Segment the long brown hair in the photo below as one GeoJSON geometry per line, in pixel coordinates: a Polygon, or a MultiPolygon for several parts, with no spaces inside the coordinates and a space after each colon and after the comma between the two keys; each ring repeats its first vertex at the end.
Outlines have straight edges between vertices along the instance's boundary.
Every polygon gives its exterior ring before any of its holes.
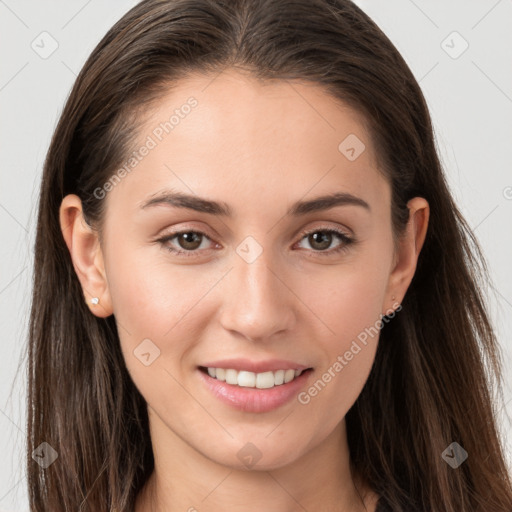
{"type": "Polygon", "coordinates": [[[491,392],[502,387],[500,352],[481,291],[488,273],[479,245],[451,197],[436,150],[431,119],[419,85],[397,49],[369,17],[349,0],[144,0],[122,17],[99,43],[83,67],[66,102],[45,161],[38,211],[33,292],[28,347],[28,483],[31,512],[132,511],[136,497],[154,468],[145,401],[130,378],[122,356],[114,317],[98,318],[89,311],[59,225],[59,207],[64,196],[73,192],[82,199],[85,219],[100,231],[104,204],[94,193],[125,160],[144,110],[189,72],[217,73],[233,65],[263,80],[304,80],[322,86],[327,93],[360,111],[368,125],[381,167],[392,188],[393,234],[400,235],[408,218],[407,200],[418,195],[427,199],[431,209],[429,228],[417,268],[398,315],[382,327],[375,363],[360,396],[346,416],[351,465],[381,497],[379,505],[393,511],[504,512],[512,511],[512,486],[497,425],[497,404],[491,392]],[[441,455],[455,441],[468,453],[468,458],[454,470],[441,455]],[[46,468],[35,462],[31,453],[46,441],[59,457],[46,468]]]}

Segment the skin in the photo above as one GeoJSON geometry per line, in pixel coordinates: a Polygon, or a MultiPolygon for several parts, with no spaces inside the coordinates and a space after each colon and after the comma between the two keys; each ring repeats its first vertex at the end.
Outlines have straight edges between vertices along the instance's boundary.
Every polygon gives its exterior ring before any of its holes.
{"type": "Polygon", "coordinates": [[[167,511],[283,510],[374,511],[378,498],[361,478],[350,474],[345,415],[360,394],[374,361],[379,336],[374,336],[322,390],[305,405],[294,399],[267,413],[247,413],[218,401],[199,379],[197,366],[209,360],[238,357],[259,361],[275,358],[288,359],[312,367],[306,390],[346,352],[358,335],[400,304],[413,277],[428,225],[429,205],[420,196],[409,201],[410,218],[402,241],[395,248],[391,224],[391,194],[389,184],[377,169],[373,146],[359,114],[326,94],[317,84],[281,81],[263,83],[232,68],[215,77],[189,76],[162,99],[139,132],[137,149],[168,114],[194,96],[199,104],[108,193],[102,243],[83,219],[80,199],[72,194],[63,199],[60,211],[62,231],[92,313],[102,318],[115,314],[126,364],[136,386],[147,401],[156,470],[137,500],[136,512],[167,511]],[[167,188],[227,203],[235,214],[230,218],[162,205],[141,210],[140,205],[149,197],[167,188]],[[335,191],[347,192],[368,202],[370,210],[351,204],[296,217],[285,214],[291,204],[335,191]],[[160,244],[154,240],[179,229],[206,233],[195,245],[196,258],[171,254],[165,245],[184,251],[189,247],[181,237],[160,244]],[[323,246],[301,231],[315,232],[339,228],[357,239],[338,254],[332,250],[345,242],[334,236],[323,246]],[[134,350],[147,337],[160,349],[160,356],[147,367],[133,354],[134,350]],[[365,150],[352,162],[337,147],[351,133],[365,143],[365,150]],[[235,251],[248,235],[255,239],[263,252],[250,264],[235,251]],[[255,466],[247,469],[236,454],[250,441],[262,456],[255,466]],[[91,297],[99,297],[99,305],[90,304],[91,297]]]}

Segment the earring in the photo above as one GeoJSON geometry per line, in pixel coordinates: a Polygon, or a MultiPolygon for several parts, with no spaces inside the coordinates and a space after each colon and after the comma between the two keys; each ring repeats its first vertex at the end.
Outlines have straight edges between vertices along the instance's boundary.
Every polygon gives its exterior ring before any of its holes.
{"type": "Polygon", "coordinates": [[[98,297],[95,297],[91,298],[91,303],[95,305],[97,305],[99,303],[99,299],[98,297]]]}

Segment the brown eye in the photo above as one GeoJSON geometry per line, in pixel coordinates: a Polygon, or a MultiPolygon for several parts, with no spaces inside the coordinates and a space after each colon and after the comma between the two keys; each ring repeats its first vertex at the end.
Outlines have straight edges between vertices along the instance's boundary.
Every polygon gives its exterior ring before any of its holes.
{"type": "Polygon", "coordinates": [[[332,242],[333,237],[331,233],[326,231],[318,231],[308,235],[308,240],[313,248],[319,250],[323,250],[328,249],[332,242]]]}
{"type": "MultiPolygon", "coordinates": [[[[341,231],[334,229],[319,229],[303,233],[301,241],[307,240],[311,248],[310,252],[319,256],[328,256],[333,255],[347,249],[350,244],[355,243],[355,239],[341,231]],[[333,242],[337,238],[339,243],[329,250],[333,242]]],[[[212,241],[205,233],[194,231],[179,231],[168,235],[158,240],[168,251],[177,255],[182,255],[188,257],[200,256],[203,252],[201,249],[209,249],[209,247],[200,247],[205,242],[212,241]]]]}
{"type": "Polygon", "coordinates": [[[182,248],[185,250],[194,250],[200,247],[202,234],[195,232],[183,232],[175,236],[177,240],[180,248],[182,248]]]}
{"type": "Polygon", "coordinates": [[[318,229],[308,232],[303,232],[301,242],[306,240],[312,249],[312,253],[319,253],[316,255],[327,256],[332,255],[347,249],[349,245],[355,242],[355,239],[343,232],[336,229],[318,229]],[[339,243],[329,250],[328,250],[336,239],[338,239],[339,243]]]}
{"type": "MultiPolygon", "coordinates": [[[[189,256],[193,256],[200,255],[203,251],[199,250],[204,241],[210,241],[210,239],[205,233],[194,231],[179,231],[166,236],[158,240],[169,252],[189,256]]],[[[202,247],[202,249],[208,249],[208,247],[202,247]]]]}

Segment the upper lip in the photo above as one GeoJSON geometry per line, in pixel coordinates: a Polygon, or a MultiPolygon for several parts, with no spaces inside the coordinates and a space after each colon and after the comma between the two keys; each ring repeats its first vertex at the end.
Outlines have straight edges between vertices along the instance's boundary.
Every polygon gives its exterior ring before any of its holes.
{"type": "Polygon", "coordinates": [[[239,371],[249,371],[255,373],[260,373],[270,371],[285,370],[289,369],[300,370],[305,370],[311,367],[309,367],[292,361],[279,359],[274,359],[262,361],[253,361],[243,358],[234,358],[207,362],[200,366],[214,368],[233,369],[239,371]]]}

